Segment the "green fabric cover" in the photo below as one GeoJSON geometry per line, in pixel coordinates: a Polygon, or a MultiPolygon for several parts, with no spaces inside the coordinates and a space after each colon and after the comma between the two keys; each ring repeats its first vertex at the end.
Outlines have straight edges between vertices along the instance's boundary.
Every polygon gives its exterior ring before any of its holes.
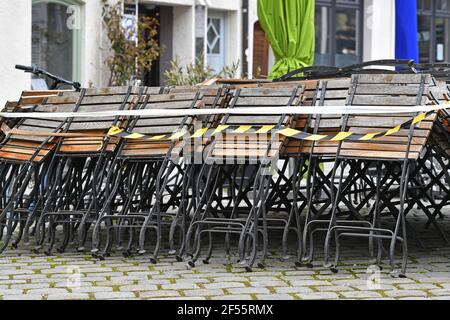
{"type": "Polygon", "coordinates": [[[258,15],[260,23],[273,50],[276,60],[269,77],[271,79],[277,78],[293,70],[313,65],[314,61],[315,35],[314,17],[315,11],[315,0],[258,0],[258,15]]]}

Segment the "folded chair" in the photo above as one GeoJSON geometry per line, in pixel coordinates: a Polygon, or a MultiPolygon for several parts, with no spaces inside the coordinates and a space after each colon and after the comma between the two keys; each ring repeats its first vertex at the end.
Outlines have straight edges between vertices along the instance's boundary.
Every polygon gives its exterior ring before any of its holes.
{"type": "MultiPolygon", "coordinates": [[[[149,230],[156,240],[151,262],[155,263],[160,249],[162,234],[162,224],[170,224],[177,211],[168,209],[180,207],[182,185],[183,165],[179,158],[182,153],[185,142],[181,138],[193,129],[194,116],[181,116],[165,117],[143,116],[131,118],[125,128],[129,131],[151,136],[151,138],[126,139],[119,148],[114,160],[116,164],[115,176],[109,176],[106,183],[111,186],[101,212],[100,219],[96,222],[93,234],[93,255],[101,259],[110,254],[114,241],[126,256],[130,255],[138,232],[144,227],[143,237],[148,236],[149,230]],[[103,228],[107,231],[105,244],[101,250],[101,236],[103,228]],[[128,236],[128,241],[126,247],[121,246],[126,232],[128,236]]],[[[201,103],[201,91],[192,93],[148,95],[141,109],[186,109],[199,107],[201,103]]],[[[142,254],[146,251],[142,248],[138,251],[142,254]]]]}
{"type": "MultiPolygon", "coordinates": [[[[446,108],[439,112],[431,133],[431,136],[426,146],[426,152],[424,156],[420,158],[415,169],[416,178],[422,186],[422,195],[427,198],[430,204],[429,207],[433,212],[434,217],[443,217],[442,209],[446,206],[450,204],[450,174],[449,170],[450,162],[450,113],[446,108]]],[[[448,104],[450,100],[447,85],[435,80],[436,86],[430,86],[430,94],[433,101],[437,104],[448,104]]],[[[426,225],[427,227],[432,223],[431,219],[426,225]]]]}
{"type": "MultiPolygon", "coordinates": [[[[331,205],[331,196],[333,192],[332,171],[328,169],[330,163],[334,163],[338,145],[337,141],[312,141],[290,140],[289,147],[294,151],[300,152],[307,155],[308,164],[307,172],[303,175],[306,193],[306,212],[303,232],[302,243],[304,256],[303,261],[308,267],[312,267],[312,263],[314,256],[314,238],[317,232],[327,232],[326,223],[326,211],[331,205]]],[[[351,81],[345,78],[343,79],[328,79],[320,80],[315,82],[316,86],[307,105],[322,106],[341,106],[346,104],[351,81]]],[[[306,131],[313,134],[319,134],[336,135],[340,130],[340,115],[311,115],[302,119],[306,126],[306,131]]],[[[297,189],[299,189],[302,181],[299,177],[297,189]]]]}
{"type": "MultiPolygon", "coordinates": [[[[125,119],[118,116],[107,116],[102,118],[86,118],[78,117],[72,118],[68,127],[68,133],[83,135],[78,137],[63,137],[56,151],[54,157],[55,168],[47,176],[48,190],[43,212],[39,217],[36,227],[36,239],[37,245],[35,250],[39,250],[43,245],[47,234],[48,244],[45,254],[50,255],[56,240],[57,225],[63,225],[63,235],[61,243],[57,250],[62,253],[73,238],[75,230],[79,229],[79,250],[83,251],[87,231],[92,223],[97,218],[104,199],[104,180],[118,143],[117,139],[108,137],[107,132],[112,126],[121,124],[125,119]]],[[[81,92],[82,97],[76,108],[76,112],[89,112],[110,111],[131,109],[139,107],[145,88],[137,87],[117,87],[102,89],[86,89],[81,92]]]]}
{"type": "MultiPolygon", "coordinates": [[[[16,239],[12,246],[16,247],[24,234],[27,242],[31,218],[41,212],[43,208],[44,196],[46,186],[46,176],[52,168],[52,163],[51,159],[58,144],[58,138],[51,134],[66,132],[69,123],[69,119],[43,119],[23,118],[15,121],[4,121],[2,129],[7,131],[3,140],[0,145],[0,155],[1,167],[0,171],[1,191],[1,209],[0,218],[2,238],[1,252],[7,247],[17,226],[19,226],[16,239]],[[2,234],[6,228],[6,234],[2,234]]],[[[28,106],[23,97],[12,111],[24,111],[28,110],[34,112],[50,113],[56,108],[62,108],[67,111],[72,111],[76,108],[76,104],[67,104],[68,99],[74,102],[79,101],[79,95],[75,94],[69,96],[60,93],[49,97],[41,96],[39,101],[43,104],[28,106]]]]}
{"type": "MultiPolygon", "coordinates": [[[[277,173],[270,183],[270,191],[266,204],[266,209],[269,213],[276,213],[275,217],[284,211],[288,214],[287,219],[276,219],[285,225],[280,227],[283,231],[282,244],[283,260],[289,259],[288,250],[288,236],[291,231],[296,234],[297,240],[296,250],[297,256],[296,266],[302,265],[303,246],[302,241],[301,215],[306,206],[307,202],[306,193],[301,183],[306,176],[308,169],[308,153],[306,148],[307,142],[303,140],[299,140],[288,138],[281,152],[279,164],[277,168],[277,173]]],[[[299,102],[299,106],[311,106],[316,104],[318,85],[318,81],[313,80],[311,81],[297,81],[278,83],[262,84],[262,88],[293,88],[300,86],[303,88],[302,96],[299,102]]],[[[308,131],[312,117],[303,115],[297,115],[293,117],[292,128],[302,131],[308,131]]]]}
{"type": "MultiPolygon", "coordinates": [[[[405,128],[400,127],[417,114],[410,114],[396,115],[343,115],[341,121],[341,131],[364,135],[375,132],[387,132],[381,137],[372,139],[368,136],[361,140],[339,142],[331,181],[334,183],[337,172],[339,171],[337,186],[331,197],[332,205],[324,249],[325,265],[331,267],[332,272],[337,272],[336,266],[339,261],[341,238],[346,237],[368,238],[371,256],[373,256],[373,240],[377,239],[378,251],[376,262],[380,263],[383,251],[383,239],[389,242],[389,257],[392,271],[394,271],[394,255],[397,242],[401,242],[403,255],[401,277],[405,276],[407,261],[407,239],[405,213],[409,186],[417,188],[411,179],[412,166],[424,152],[426,142],[430,134],[435,114],[420,122],[413,122],[405,128]],[[376,198],[367,216],[358,211],[356,213],[348,199],[348,191],[357,178],[363,178],[372,189],[366,197],[376,198]],[[387,213],[394,218],[394,229],[382,225],[380,219],[383,209],[387,209],[387,213]],[[349,218],[337,218],[339,204],[343,202],[351,209],[349,218]],[[334,265],[328,264],[330,245],[334,237],[336,249],[334,265]],[[371,164],[376,165],[376,183],[367,178],[367,171],[371,164]],[[348,176],[344,179],[344,169],[350,167],[348,176]]],[[[407,111],[409,106],[425,105],[428,101],[430,75],[395,74],[391,75],[360,74],[352,76],[352,84],[346,105],[361,106],[367,105],[374,106],[392,105],[403,106],[407,111]]],[[[435,220],[428,210],[424,210],[430,219],[435,220]]]]}
{"type": "MultiPolygon", "coordinates": [[[[176,215],[172,222],[169,233],[169,254],[174,254],[177,261],[182,261],[185,250],[185,241],[186,229],[189,223],[190,218],[196,205],[196,200],[198,197],[195,185],[196,178],[202,166],[204,153],[206,148],[210,142],[210,135],[207,130],[203,136],[191,139],[189,144],[185,146],[183,156],[183,169],[181,203],[176,215]],[[178,227],[180,242],[177,251],[175,248],[175,232],[178,227]]],[[[229,86],[220,86],[212,85],[210,86],[203,86],[175,87],[168,89],[169,93],[194,93],[198,91],[202,93],[202,102],[199,107],[210,108],[226,108],[231,97],[229,86]]],[[[194,131],[213,128],[218,125],[221,115],[209,115],[207,116],[197,116],[194,120],[194,131]]],[[[140,247],[144,249],[144,239],[141,235],[140,243],[140,247]]],[[[142,234],[145,228],[142,228],[142,234]]]]}
{"type": "MultiPolygon", "coordinates": [[[[226,251],[232,234],[238,235],[239,261],[246,264],[246,270],[251,271],[257,255],[257,248],[258,232],[263,235],[263,256],[260,266],[262,266],[267,252],[268,235],[267,231],[269,219],[267,219],[265,203],[269,192],[269,187],[271,168],[279,157],[285,138],[272,133],[272,130],[278,130],[289,125],[291,120],[291,116],[278,114],[260,116],[252,114],[239,115],[225,114],[214,132],[212,141],[208,148],[204,163],[198,175],[197,188],[199,197],[196,202],[197,206],[189,226],[186,238],[187,252],[191,257],[188,261],[188,266],[193,267],[200,255],[202,234],[208,234],[209,243],[207,255],[203,262],[208,263],[213,251],[213,233],[225,234],[226,251]],[[226,207],[221,206],[225,192],[231,196],[231,200],[226,207]],[[250,256],[247,262],[244,260],[246,251],[250,252],[250,256]],[[225,185],[228,190],[223,190],[225,185]]],[[[236,88],[229,108],[261,107],[268,106],[277,107],[298,105],[303,89],[236,88]]]]}

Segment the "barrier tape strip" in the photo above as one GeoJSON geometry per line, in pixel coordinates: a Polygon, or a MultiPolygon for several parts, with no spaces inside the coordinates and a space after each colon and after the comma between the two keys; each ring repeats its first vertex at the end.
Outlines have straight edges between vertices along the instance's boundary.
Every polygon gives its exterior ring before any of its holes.
{"type": "Polygon", "coordinates": [[[331,115],[341,115],[346,114],[350,115],[357,114],[395,114],[414,113],[434,111],[449,108],[449,104],[443,104],[439,105],[413,106],[331,106],[274,107],[272,106],[260,107],[243,107],[216,109],[205,108],[195,109],[162,109],[120,110],[85,112],[0,112],[0,117],[7,118],[53,119],[82,118],[91,118],[95,121],[95,118],[115,117],[119,116],[128,117],[176,117],[202,115],[221,115],[225,114],[234,115],[280,115],[284,114],[293,115],[322,115],[326,114],[331,115]]]}
{"type": "MultiPolygon", "coordinates": [[[[221,125],[213,129],[203,128],[199,129],[190,136],[190,138],[210,137],[223,132],[229,129],[232,129],[231,133],[235,133],[239,134],[246,133],[253,130],[255,134],[263,134],[269,132],[282,135],[293,139],[311,141],[366,141],[375,139],[384,136],[390,136],[396,134],[402,129],[406,129],[421,122],[431,115],[436,111],[429,111],[431,112],[421,113],[413,118],[395,127],[385,131],[376,132],[364,134],[360,134],[349,132],[340,132],[336,134],[327,135],[319,134],[313,134],[290,128],[286,128],[273,131],[276,125],[256,126],[245,125],[239,126],[221,125]]],[[[108,135],[114,137],[118,137],[126,139],[136,139],[157,141],[160,140],[177,140],[188,135],[188,132],[184,130],[173,134],[153,136],[137,133],[132,133],[115,126],[109,130],[108,135]]]]}
{"type": "MultiPolygon", "coordinates": [[[[335,135],[314,135],[294,129],[286,128],[278,131],[279,134],[296,139],[315,141],[370,140],[382,136],[388,136],[394,134],[403,128],[421,121],[429,115],[440,110],[447,109],[449,102],[440,105],[422,106],[332,106],[310,107],[261,107],[218,109],[178,109],[174,110],[160,109],[134,110],[122,110],[95,112],[62,112],[58,113],[34,112],[11,113],[5,112],[0,112],[0,117],[13,118],[33,118],[37,119],[56,118],[75,118],[79,117],[88,118],[126,116],[151,116],[155,117],[172,116],[213,115],[225,114],[244,115],[254,114],[263,115],[286,114],[294,115],[298,114],[307,115],[331,114],[335,115],[340,114],[396,114],[422,112],[419,116],[385,132],[377,132],[362,135],[348,132],[341,132],[335,135]]],[[[28,130],[12,129],[3,124],[1,130],[6,134],[63,137],[91,137],[96,136],[91,133],[73,132],[66,133],[50,132],[37,132],[28,130]]],[[[143,134],[126,132],[114,126],[107,135],[114,136],[119,136],[129,139],[170,140],[176,140],[185,136],[188,132],[179,132],[172,135],[147,136],[143,134]]],[[[256,127],[247,125],[235,128],[233,133],[245,133],[252,129],[259,128],[253,133],[260,134],[267,133],[273,130],[275,126],[266,126],[256,127]]],[[[211,136],[230,128],[228,125],[220,125],[211,133],[208,128],[202,128],[194,133],[190,138],[198,138],[206,135],[211,136]]]]}

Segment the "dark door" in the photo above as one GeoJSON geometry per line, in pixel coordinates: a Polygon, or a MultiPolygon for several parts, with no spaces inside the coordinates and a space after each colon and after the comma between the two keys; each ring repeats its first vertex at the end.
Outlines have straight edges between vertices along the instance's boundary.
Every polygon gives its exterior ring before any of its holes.
{"type": "MultiPolygon", "coordinates": [[[[151,70],[145,73],[142,80],[142,85],[147,86],[160,86],[160,58],[159,58],[153,62],[151,70]]],[[[160,8],[157,6],[141,4],[139,6],[139,17],[144,16],[153,17],[160,20],[160,8]]],[[[160,42],[160,25],[158,27],[156,38],[160,47],[161,47],[160,42]]],[[[145,34],[142,36],[147,37],[147,35],[145,34]]]]}
{"type": "Polygon", "coordinates": [[[265,36],[265,34],[259,22],[254,23],[254,30],[253,53],[253,78],[267,78],[268,74],[269,52],[269,44],[265,36]]]}

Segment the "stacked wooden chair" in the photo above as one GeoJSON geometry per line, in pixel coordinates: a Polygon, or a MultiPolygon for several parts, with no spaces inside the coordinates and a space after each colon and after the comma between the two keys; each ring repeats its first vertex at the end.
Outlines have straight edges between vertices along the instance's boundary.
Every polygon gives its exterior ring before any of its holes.
{"type": "MultiPolygon", "coordinates": [[[[181,201],[180,207],[172,222],[169,233],[169,254],[174,254],[177,261],[182,261],[185,253],[185,240],[186,230],[197,203],[199,197],[196,187],[196,178],[202,166],[206,149],[211,141],[211,128],[216,127],[222,115],[196,116],[193,124],[194,132],[205,132],[202,136],[194,137],[184,146],[183,161],[183,169],[181,201]],[[179,244],[176,249],[175,240],[175,235],[176,229],[179,229],[179,244]]],[[[227,107],[231,96],[229,87],[225,86],[216,86],[182,86],[169,88],[168,92],[172,94],[191,93],[201,92],[202,96],[202,100],[198,107],[211,109],[227,107]]]]}
{"type": "MultiPolygon", "coordinates": [[[[448,109],[444,109],[439,112],[432,131],[431,136],[427,144],[425,155],[420,159],[416,168],[417,179],[423,186],[422,197],[426,197],[430,203],[429,207],[433,212],[433,217],[443,217],[443,208],[450,205],[450,174],[448,169],[450,165],[450,113],[448,109]]],[[[436,104],[448,104],[450,101],[450,94],[448,86],[445,83],[435,80],[433,86],[430,86],[430,93],[432,101],[436,104]]],[[[428,221],[427,227],[433,222],[428,221]]]]}
{"type": "MultiPolygon", "coordinates": [[[[2,243],[0,251],[6,249],[17,227],[19,227],[13,246],[17,246],[25,231],[25,240],[28,241],[29,229],[34,217],[40,214],[43,208],[47,184],[46,177],[52,169],[54,151],[58,146],[58,138],[53,135],[67,131],[70,119],[43,119],[23,118],[18,120],[2,122],[2,129],[5,134],[0,146],[1,172],[0,176],[1,190],[1,211],[0,216],[2,243]]],[[[80,95],[73,93],[59,94],[47,97],[39,96],[39,105],[31,105],[22,98],[16,105],[13,111],[24,111],[28,110],[33,112],[48,113],[53,112],[55,108],[63,108],[68,111],[74,111],[75,105],[67,105],[67,100],[78,100],[80,95]]]]}
{"type": "MultiPolygon", "coordinates": [[[[108,178],[106,183],[111,186],[100,215],[93,232],[93,254],[101,259],[109,255],[115,242],[124,255],[130,255],[134,246],[139,238],[140,248],[138,252],[143,255],[146,251],[145,243],[151,236],[155,241],[151,262],[156,263],[162,240],[162,227],[167,224],[171,225],[182,202],[182,189],[183,165],[181,158],[186,141],[182,137],[193,132],[194,116],[159,117],[150,116],[132,117],[129,121],[126,130],[156,138],[125,139],[114,160],[117,165],[115,175],[108,178]],[[106,232],[106,243],[101,247],[101,233],[104,228],[106,232]],[[122,245],[126,233],[128,237],[126,246],[122,245]]],[[[188,93],[148,94],[141,109],[181,109],[198,108],[202,103],[202,92],[197,91],[188,93]]]]}
{"type": "MultiPolygon", "coordinates": [[[[314,256],[314,236],[319,232],[323,232],[327,230],[326,223],[322,217],[326,215],[326,211],[331,205],[331,198],[334,191],[333,182],[333,172],[324,166],[330,163],[334,163],[338,142],[334,141],[309,141],[291,140],[288,146],[290,152],[299,152],[304,153],[308,161],[308,166],[307,171],[303,175],[305,182],[306,201],[299,207],[306,210],[302,245],[305,256],[303,262],[310,267],[314,256]]],[[[322,106],[343,106],[347,101],[348,93],[350,86],[350,79],[327,79],[317,81],[315,90],[311,91],[308,105],[316,106],[318,109],[322,106]]],[[[340,130],[340,115],[311,115],[307,117],[303,116],[301,119],[306,125],[308,132],[314,134],[325,134],[330,135],[337,134],[340,130]]],[[[297,183],[299,188],[302,181],[299,176],[297,183]]]]}
{"type": "MultiPolygon", "coordinates": [[[[203,235],[208,234],[208,252],[203,262],[208,264],[214,247],[213,234],[224,234],[226,239],[225,243],[227,252],[231,235],[238,235],[239,261],[246,265],[246,270],[251,270],[256,259],[258,238],[261,232],[263,239],[262,243],[263,247],[260,266],[264,266],[264,260],[267,254],[268,234],[269,223],[274,222],[267,219],[265,202],[270,191],[271,169],[278,159],[286,139],[277,135],[272,131],[289,126],[292,119],[289,115],[282,115],[278,114],[259,116],[252,114],[236,115],[224,114],[215,132],[214,138],[208,149],[204,164],[201,169],[196,187],[200,196],[187,233],[186,245],[188,254],[192,257],[188,260],[188,266],[193,267],[201,252],[203,235]],[[226,192],[231,195],[231,199],[226,206],[222,206],[222,198],[225,191],[223,186],[228,186],[226,192]],[[246,253],[250,254],[246,262],[246,253]]],[[[292,106],[298,105],[301,99],[302,88],[286,89],[251,88],[239,88],[235,89],[229,108],[242,108],[254,106],[262,107],[267,106],[275,107],[292,106]]]]}
{"type": "MultiPolygon", "coordinates": [[[[435,119],[435,114],[417,124],[412,124],[406,128],[398,127],[416,115],[407,113],[400,115],[379,115],[371,117],[364,115],[343,115],[341,119],[341,131],[362,134],[386,131],[386,135],[378,138],[359,141],[347,141],[339,142],[334,163],[332,182],[335,182],[336,173],[340,171],[335,192],[332,193],[332,205],[324,248],[325,264],[328,265],[331,240],[334,239],[336,248],[335,263],[331,266],[333,271],[337,271],[336,266],[339,260],[341,237],[356,237],[369,239],[369,248],[373,257],[373,241],[377,239],[378,253],[375,261],[379,264],[383,251],[383,239],[389,243],[389,257],[392,269],[395,267],[394,260],[395,249],[398,242],[402,243],[403,260],[400,277],[405,275],[407,261],[407,239],[405,215],[409,187],[419,188],[411,178],[412,166],[423,153],[435,119]],[[371,189],[367,197],[373,197],[375,203],[368,215],[364,215],[348,202],[348,193],[352,184],[359,178],[365,179],[371,189]],[[384,209],[394,219],[393,229],[382,225],[380,217],[384,209]],[[350,219],[338,218],[339,204],[343,202],[350,208],[350,219]],[[377,174],[375,183],[366,177],[371,164],[375,164],[377,174]],[[351,169],[349,175],[344,180],[344,171],[347,166],[351,169]]],[[[409,106],[424,105],[428,103],[429,84],[431,79],[429,75],[414,75],[408,74],[384,75],[361,74],[352,76],[352,83],[346,105],[360,106],[369,105],[374,106],[393,105],[404,106],[407,112],[409,106]]],[[[425,211],[431,220],[436,223],[429,211],[425,211]]]]}
{"type": "MultiPolygon", "coordinates": [[[[61,243],[57,250],[61,253],[72,239],[75,231],[79,230],[79,251],[84,250],[84,244],[89,227],[97,218],[104,200],[104,180],[111,167],[112,158],[118,144],[118,139],[108,137],[107,132],[113,126],[118,125],[127,120],[117,116],[108,116],[96,119],[77,117],[71,118],[66,132],[80,136],[60,138],[54,157],[54,165],[46,177],[47,190],[44,208],[38,219],[36,227],[36,239],[37,245],[35,250],[39,250],[47,239],[48,245],[45,253],[50,255],[56,240],[57,225],[63,225],[63,235],[61,243]]],[[[146,88],[134,87],[117,87],[102,89],[85,89],[81,91],[78,101],[68,99],[67,103],[75,105],[74,112],[92,112],[124,110],[138,108],[146,88]]]]}

